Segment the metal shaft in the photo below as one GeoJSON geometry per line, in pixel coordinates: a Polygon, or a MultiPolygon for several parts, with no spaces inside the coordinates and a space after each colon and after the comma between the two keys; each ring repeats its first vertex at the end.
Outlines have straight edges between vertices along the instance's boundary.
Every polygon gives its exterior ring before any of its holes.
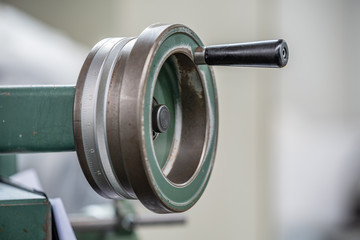
{"type": "Polygon", "coordinates": [[[181,214],[169,214],[171,215],[141,216],[127,216],[122,219],[116,217],[104,219],[96,219],[92,217],[70,217],[71,224],[74,230],[78,232],[85,231],[106,231],[120,229],[124,229],[130,231],[137,227],[150,226],[158,226],[171,225],[186,224],[186,217],[181,214]]]}
{"type": "Polygon", "coordinates": [[[41,152],[75,151],[73,132],[72,113],[75,89],[74,86],[48,86],[44,87],[28,86],[26,87],[1,87],[0,90],[0,154],[9,153],[41,152]]]}
{"type": "Polygon", "coordinates": [[[289,50],[285,41],[281,39],[277,40],[273,40],[256,42],[230,44],[209,46],[196,49],[195,54],[195,63],[200,65],[203,64],[213,65],[234,66],[259,67],[274,68],[284,67],[287,63],[289,58],[289,50]]]}

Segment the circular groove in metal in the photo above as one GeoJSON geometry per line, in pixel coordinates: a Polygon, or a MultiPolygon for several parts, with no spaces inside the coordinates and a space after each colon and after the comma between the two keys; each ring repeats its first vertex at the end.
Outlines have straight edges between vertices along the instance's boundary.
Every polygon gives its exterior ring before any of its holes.
{"type": "Polygon", "coordinates": [[[122,38],[107,39],[97,51],[94,56],[87,70],[86,78],[78,81],[84,81],[84,84],[81,95],[81,135],[85,158],[79,158],[79,161],[85,162],[88,166],[90,173],[85,173],[87,179],[92,178],[96,184],[93,188],[101,195],[108,198],[132,198],[123,188],[118,180],[111,164],[107,145],[106,126],[106,110],[107,94],[112,71],[120,56],[121,50],[130,39],[122,38]]]}
{"type": "Polygon", "coordinates": [[[106,117],[108,147],[110,155],[111,162],[119,181],[121,182],[122,186],[126,191],[130,197],[129,198],[135,199],[137,198],[128,179],[122,155],[123,150],[119,141],[120,141],[121,130],[119,124],[119,103],[120,105],[119,96],[120,90],[122,85],[123,73],[126,66],[126,60],[130,53],[136,39],[132,39],[121,49],[121,55],[116,65],[112,74],[112,78],[110,83],[108,95],[106,117]]]}

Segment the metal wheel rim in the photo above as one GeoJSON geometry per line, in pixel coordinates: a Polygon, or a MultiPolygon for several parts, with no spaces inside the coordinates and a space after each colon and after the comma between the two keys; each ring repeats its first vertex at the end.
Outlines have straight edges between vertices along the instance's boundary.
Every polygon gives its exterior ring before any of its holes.
{"type": "Polygon", "coordinates": [[[158,167],[151,139],[149,119],[150,113],[150,100],[153,96],[154,79],[156,75],[156,66],[161,66],[165,57],[170,51],[183,53],[193,60],[192,53],[196,47],[202,46],[201,40],[189,29],[182,25],[152,25],[139,36],[134,46],[127,62],[120,98],[120,125],[124,131],[121,137],[121,145],[128,150],[124,154],[125,165],[130,181],[137,196],[144,205],[155,212],[180,212],[188,209],[195,204],[203,192],[208,181],[213,165],[215,155],[217,139],[218,117],[217,97],[215,84],[211,69],[207,66],[199,66],[198,69],[203,80],[206,94],[209,120],[206,144],[204,151],[203,161],[200,170],[196,172],[192,180],[183,185],[175,185],[165,177],[162,170],[158,167]],[[182,34],[192,45],[174,43],[172,47],[162,45],[165,40],[177,34],[182,34]],[[156,55],[163,49],[161,57],[157,59],[156,55]],[[128,139],[135,140],[130,143],[128,139]],[[126,109],[126,106],[134,107],[126,109]]]}

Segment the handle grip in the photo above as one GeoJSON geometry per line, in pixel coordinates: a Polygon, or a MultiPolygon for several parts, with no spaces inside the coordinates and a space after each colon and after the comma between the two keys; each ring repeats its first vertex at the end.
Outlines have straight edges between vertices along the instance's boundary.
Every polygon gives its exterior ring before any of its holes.
{"type": "Polygon", "coordinates": [[[260,67],[275,68],[283,67],[287,64],[289,57],[289,50],[285,40],[280,39],[278,40],[274,40],[255,42],[231,44],[208,46],[199,48],[195,50],[195,63],[200,65],[203,64],[213,65],[234,66],[260,67]]]}

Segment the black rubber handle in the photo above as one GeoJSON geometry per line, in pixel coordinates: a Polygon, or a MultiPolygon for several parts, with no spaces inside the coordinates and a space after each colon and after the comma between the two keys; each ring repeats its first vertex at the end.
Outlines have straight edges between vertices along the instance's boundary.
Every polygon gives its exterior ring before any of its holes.
{"type": "Polygon", "coordinates": [[[289,57],[289,50],[285,41],[281,39],[277,40],[273,40],[256,42],[233,44],[220,45],[208,46],[204,48],[204,60],[206,64],[211,65],[241,66],[258,67],[272,67],[274,68],[283,67],[287,64],[289,57]]]}

